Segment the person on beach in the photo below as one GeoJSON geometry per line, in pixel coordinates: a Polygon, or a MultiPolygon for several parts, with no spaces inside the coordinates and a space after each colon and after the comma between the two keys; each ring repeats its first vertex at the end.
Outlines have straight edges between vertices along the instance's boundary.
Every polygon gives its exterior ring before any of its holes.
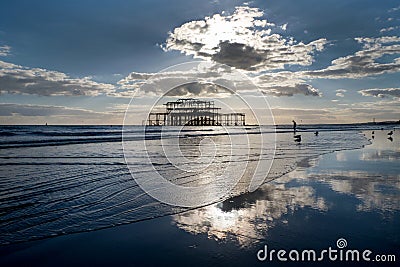
{"type": "Polygon", "coordinates": [[[293,125],[293,130],[295,134],[296,132],[297,123],[293,120],[292,119],[293,125]]]}

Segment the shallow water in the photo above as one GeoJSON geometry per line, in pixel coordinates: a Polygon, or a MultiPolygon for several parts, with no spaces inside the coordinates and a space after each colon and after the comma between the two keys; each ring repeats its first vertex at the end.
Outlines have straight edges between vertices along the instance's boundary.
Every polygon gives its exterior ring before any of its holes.
{"type": "MultiPolygon", "coordinates": [[[[299,166],[293,171],[271,182],[264,185],[255,192],[238,196],[217,204],[178,214],[173,216],[175,224],[181,229],[194,234],[205,234],[211,238],[222,241],[227,239],[243,247],[255,247],[269,240],[269,231],[279,225],[288,231],[286,238],[282,239],[282,243],[286,246],[291,243],[286,239],[291,239],[292,223],[289,219],[295,214],[305,220],[309,220],[309,214],[313,214],[313,220],[308,222],[309,231],[315,227],[315,232],[307,238],[307,245],[321,247],[320,240],[327,241],[332,236],[336,239],[345,234],[349,239],[353,238],[359,245],[364,240],[370,242],[372,247],[381,249],[386,248],[392,251],[400,246],[400,231],[398,227],[400,220],[400,132],[395,133],[392,141],[387,139],[386,131],[375,131],[373,140],[370,132],[363,132],[372,143],[361,150],[340,151],[315,158],[308,158],[306,166],[299,166]],[[363,228],[373,230],[373,232],[362,232],[363,228]],[[321,229],[326,229],[327,233],[318,233],[321,229]],[[357,224],[362,221],[363,227],[357,224]]],[[[301,231],[295,234],[297,239],[302,235],[301,231]]],[[[298,246],[303,246],[300,240],[296,240],[298,246]]]]}
{"type": "MultiPolygon", "coordinates": [[[[1,127],[0,158],[0,245],[9,244],[77,232],[89,231],[166,215],[181,212],[187,209],[163,204],[149,196],[137,185],[126,166],[121,143],[121,127],[87,126],[50,126],[11,126],[1,127]]],[[[358,131],[363,128],[336,126],[313,126],[309,128],[304,126],[301,133],[302,141],[298,143],[293,140],[293,134],[286,126],[278,130],[274,162],[266,182],[275,179],[297,167],[308,167],[311,159],[330,152],[363,147],[370,142],[358,131]],[[313,133],[314,128],[323,129],[317,137],[313,133]]],[[[213,173],[223,169],[224,162],[232,163],[230,149],[225,149],[228,138],[217,130],[196,130],[190,129],[183,133],[182,141],[189,151],[185,156],[196,156],[197,150],[190,151],[193,143],[205,138],[211,139],[220,149],[217,159],[207,172],[213,173]]],[[[158,131],[155,129],[147,135],[148,144],[152,149],[153,162],[158,162],[157,169],[179,185],[196,185],[208,182],[209,176],[200,176],[196,173],[189,175],[178,171],[166,161],[159,147],[160,140],[158,131]]],[[[306,186],[295,190],[301,196],[299,201],[311,207],[323,210],[327,206],[323,200],[306,198],[312,194],[306,186]]],[[[249,154],[247,150],[233,147],[236,161],[247,160],[251,174],[251,166],[257,162],[257,154],[249,154]]],[[[135,143],[143,140],[141,127],[131,126],[126,133],[126,141],[135,149],[135,143]]],[[[131,153],[137,160],[137,168],[134,168],[134,175],[142,176],[153,167],[140,163],[144,151],[138,150],[131,153]]],[[[248,180],[245,176],[229,195],[223,196],[222,200],[247,193],[248,187],[248,180]]],[[[260,131],[268,135],[273,135],[274,130],[265,126],[248,135],[255,145],[260,131]]],[[[273,188],[273,203],[279,203],[279,198],[286,199],[288,192],[273,188]]],[[[177,130],[169,129],[165,135],[166,139],[176,135],[177,130]]],[[[273,218],[279,215],[265,216],[273,218]]],[[[277,214],[282,213],[278,208],[277,214]]]]}
{"type": "MultiPolygon", "coordinates": [[[[157,265],[192,266],[248,266],[256,265],[281,266],[283,262],[275,261],[258,262],[256,253],[267,244],[269,249],[313,249],[317,251],[331,247],[336,248],[336,242],[340,237],[347,240],[347,248],[360,250],[369,249],[375,254],[396,255],[397,261],[388,265],[395,266],[399,258],[400,236],[400,171],[399,166],[400,132],[396,131],[392,142],[387,139],[386,131],[376,132],[372,140],[370,130],[364,135],[373,142],[361,149],[340,151],[302,160],[301,165],[291,172],[264,185],[255,192],[242,194],[219,203],[173,215],[103,230],[62,236],[44,240],[4,246],[0,250],[0,264],[12,266],[30,265],[34,266],[115,265],[153,266],[157,265]]],[[[359,266],[385,266],[389,263],[374,264],[363,262],[337,262],[323,261],[320,266],[346,265],[359,266]]],[[[290,266],[309,266],[310,262],[285,262],[290,266]]]]}

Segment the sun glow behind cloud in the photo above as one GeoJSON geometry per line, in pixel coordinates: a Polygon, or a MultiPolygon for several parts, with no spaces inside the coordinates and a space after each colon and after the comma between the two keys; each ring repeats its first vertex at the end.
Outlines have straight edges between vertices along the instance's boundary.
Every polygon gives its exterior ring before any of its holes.
{"type": "Polygon", "coordinates": [[[192,21],[184,24],[176,28],[170,33],[165,45],[163,47],[165,51],[177,50],[187,55],[191,55],[196,58],[209,59],[213,60],[217,62],[248,71],[261,71],[279,69],[284,69],[286,65],[300,65],[307,66],[312,64],[313,60],[312,54],[317,51],[322,51],[327,43],[327,40],[323,38],[313,41],[307,44],[297,41],[292,37],[286,38],[277,33],[271,33],[276,29],[282,29],[282,27],[276,27],[274,23],[270,23],[265,19],[258,19],[264,16],[264,12],[257,8],[252,8],[245,6],[237,7],[233,15],[216,14],[203,20],[192,21]]]}

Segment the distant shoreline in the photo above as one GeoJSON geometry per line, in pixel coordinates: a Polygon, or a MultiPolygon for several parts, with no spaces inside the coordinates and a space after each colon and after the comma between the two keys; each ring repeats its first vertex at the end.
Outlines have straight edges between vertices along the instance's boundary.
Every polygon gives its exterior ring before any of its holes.
{"type": "MultiPolygon", "coordinates": [[[[134,126],[144,126],[140,124],[125,125],[121,124],[47,124],[49,125],[41,124],[3,124],[5,125],[0,124],[0,127],[4,127],[27,126],[45,126],[49,127],[53,126],[62,127],[80,127],[101,126],[103,127],[108,126],[113,127],[134,126]]],[[[299,124],[299,126],[305,126],[326,125],[330,126],[341,125],[352,125],[356,126],[361,125],[371,126],[376,125],[384,125],[399,124],[400,126],[400,120],[396,121],[390,121],[370,122],[348,123],[317,123],[303,124],[299,124]]],[[[292,127],[292,125],[290,124],[277,124],[275,125],[260,125],[263,126],[270,126],[279,127],[288,126],[292,127]]],[[[251,124],[247,125],[244,126],[260,126],[258,125],[254,125],[251,124]]],[[[192,126],[195,127],[197,126],[192,126]]]]}

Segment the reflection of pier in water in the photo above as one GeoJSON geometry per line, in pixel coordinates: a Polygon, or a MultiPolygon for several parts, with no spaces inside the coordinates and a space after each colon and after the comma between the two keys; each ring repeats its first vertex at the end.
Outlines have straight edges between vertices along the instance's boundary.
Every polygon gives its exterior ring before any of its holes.
{"type": "Polygon", "coordinates": [[[148,114],[147,125],[174,126],[181,126],[185,125],[194,126],[245,126],[245,113],[220,113],[221,108],[215,107],[214,101],[208,101],[190,98],[185,99],[180,99],[176,101],[165,103],[166,108],[165,112],[153,112],[148,114]]]}

